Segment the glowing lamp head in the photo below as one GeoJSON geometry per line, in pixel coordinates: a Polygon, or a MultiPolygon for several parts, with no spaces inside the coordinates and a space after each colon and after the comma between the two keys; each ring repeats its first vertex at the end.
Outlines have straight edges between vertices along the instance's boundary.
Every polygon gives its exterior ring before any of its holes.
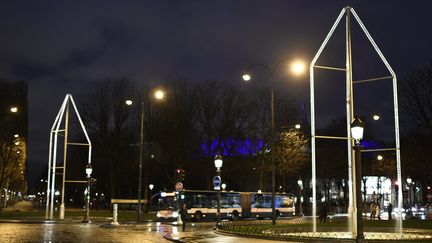
{"type": "Polygon", "coordinates": [[[18,112],[18,108],[16,107],[11,107],[10,110],[13,114],[14,113],[18,112]]]}
{"type": "Polygon", "coordinates": [[[251,75],[247,73],[245,73],[242,75],[242,79],[245,81],[250,81],[251,79],[251,75]]]}
{"type": "Polygon", "coordinates": [[[383,156],[382,155],[378,155],[377,158],[377,160],[381,161],[382,159],[383,161],[383,156]]]}
{"type": "Polygon", "coordinates": [[[304,186],[303,185],[303,182],[300,178],[297,182],[300,187],[304,186]]]}
{"type": "Polygon", "coordinates": [[[125,101],[125,104],[129,106],[133,104],[133,101],[129,99],[125,101]]]}
{"type": "Polygon", "coordinates": [[[379,121],[380,117],[378,114],[374,114],[373,116],[373,120],[377,121],[378,119],[379,121]]]}
{"type": "Polygon", "coordinates": [[[90,177],[92,173],[92,168],[91,164],[87,164],[86,169],[85,167],[85,171],[86,173],[88,178],[90,178],[90,177]]]}
{"type": "Polygon", "coordinates": [[[220,169],[221,168],[223,164],[223,160],[221,155],[219,154],[218,153],[215,157],[214,162],[215,167],[218,169],[220,169]]]}
{"type": "Polygon", "coordinates": [[[153,184],[149,184],[149,189],[152,190],[153,190],[154,186],[153,184]]]}
{"type": "Polygon", "coordinates": [[[409,176],[406,180],[408,184],[411,184],[412,182],[412,180],[409,176]]]}
{"type": "Polygon", "coordinates": [[[354,119],[351,124],[351,134],[354,139],[355,139],[357,145],[358,144],[359,144],[361,139],[363,138],[364,124],[360,118],[358,117],[360,116],[355,116],[354,119]]]}
{"type": "Polygon", "coordinates": [[[158,89],[154,92],[154,96],[157,100],[161,100],[164,99],[165,95],[165,92],[163,90],[159,89],[158,89]]]}
{"type": "Polygon", "coordinates": [[[301,125],[300,124],[296,124],[295,127],[296,129],[300,129],[301,127],[301,125]]]}
{"type": "Polygon", "coordinates": [[[305,63],[302,61],[297,60],[291,63],[291,72],[296,75],[300,75],[304,73],[305,73],[306,67],[305,63]]]}
{"type": "Polygon", "coordinates": [[[221,185],[222,190],[225,190],[227,185],[224,183],[221,185]]]}

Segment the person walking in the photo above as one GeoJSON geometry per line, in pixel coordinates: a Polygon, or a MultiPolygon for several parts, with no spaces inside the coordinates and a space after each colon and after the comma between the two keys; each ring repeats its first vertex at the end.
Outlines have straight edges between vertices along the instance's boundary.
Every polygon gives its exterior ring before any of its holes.
{"type": "Polygon", "coordinates": [[[375,203],[376,202],[372,202],[370,207],[371,209],[370,220],[374,220],[375,219],[377,206],[375,203]]]}
{"type": "Polygon", "coordinates": [[[380,208],[379,204],[380,204],[379,201],[376,205],[376,215],[378,220],[381,220],[380,213],[380,208]]]}
{"type": "Polygon", "coordinates": [[[391,203],[389,203],[388,206],[388,211],[387,209],[388,213],[388,220],[392,220],[392,211],[393,207],[391,203]]]}
{"type": "Polygon", "coordinates": [[[186,226],[186,221],[188,213],[187,211],[186,204],[182,204],[182,206],[179,212],[180,218],[181,216],[182,224],[182,230],[184,233],[186,226]]]}
{"type": "Polygon", "coordinates": [[[325,223],[327,219],[328,210],[327,205],[326,203],[322,203],[320,207],[319,217],[320,223],[325,223]]]}

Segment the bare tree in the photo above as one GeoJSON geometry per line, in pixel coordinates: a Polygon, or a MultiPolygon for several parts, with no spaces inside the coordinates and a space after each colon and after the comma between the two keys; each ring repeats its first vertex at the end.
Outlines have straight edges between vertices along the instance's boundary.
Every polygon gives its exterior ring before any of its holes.
{"type": "MultiPolygon", "coordinates": [[[[0,188],[12,189],[10,188],[16,189],[20,191],[26,191],[26,183],[21,183],[26,181],[24,176],[26,156],[25,152],[26,150],[26,145],[25,141],[21,138],[16,138],[12,136],[8,136],[8,138],[4,139],[0,139],[0,188]],[[12,185],[19,186],[14,188],[15,187],[12,185]]],[[[2,197],[6,199],[6,196],[2,197]]],[[[0,207],[4,205],[2,203],[0,207]]]]}
{"type": "Polygon", "coordinates": [[[401,90],[401,102],[404,113],[409,116],[402,117],[402,123],[405,133],[401,140],[402,148],[402,155],[404,163],[411,165],[404,168],[406,172],[416,176],[416,179],[421,179],[425,182],[431,182],[429,172],[432,168],[432,153],[430,149],[431,143],[429,138],[432,133],[432,61],[427,66],[414,69],[402,79],[401,90]]]}
{"type": "Polygon", "coordinates": [[[411,72],[402,79],[401,94],[402,99],[401,102],[404,109],[405,113],[409,115],[407,123],[412,124],[414,128],[420,129],[424,129],[424,132],[432,133],[432,62],[429,65],[425,67],[412,70],[411,72]]]}
{"type": "Polygon", "coordinates": [[[134,86],[128,80],[124,79],[104,80],[96,83],[95,87],[88,97],[80,106],[80,111],[85,124],[89,130],[94,149],[93,158],[94,175],[97,180],[97,188],[111,197],[115,196],[135,194],[135,190],[129,186],[130,181],[128,175],[137,171],[132,160],[135,156],[133,149],[130,145],[135,142],[133,138],[138,137],[132,133],[130,119],[136,109],[129,110],[125,104],[125,99],[135,96],[134,86]]]}

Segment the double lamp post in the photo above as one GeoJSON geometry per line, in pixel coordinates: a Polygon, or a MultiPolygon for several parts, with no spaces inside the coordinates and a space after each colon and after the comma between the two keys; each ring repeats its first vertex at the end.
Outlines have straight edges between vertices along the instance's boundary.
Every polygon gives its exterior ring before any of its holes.
{"type": "MultiPolygon", "coordinates": [[[[271,107],[271,122],[270,141],[271,155],[270,153],[271,159],[271,170],[272,192],[272,224],[274,225],[276,224],[275,203],[275,193],[276,189],[275,176],[275,161],[273,147],[274,143],[275,129],[275,113],[274,90],[274,76],[275,72],[281,65],[292,59],[290,58],[285,58],[278,62],[271,68],[266,65],[262,64],[253,64],[248,67],[247,72],[242,75],[243,81],[250,81],[252,77],[250,73],[252,69],[260,67],[260,68],[264,69],[269,77],[270,96],[271,100],[270,99],[271,107]]],[[[298,75],[304,72],[306,66],[300,61],[293,61],[291,64],[291,71],[298,75]]]]}
{"type": "MultiPolygon", "coordinates": [[[[138,168],[139,168],[137,201],[138,202],[137,209],[137,222],[141,222],[142,204],[141,206],[142,198],[142,186],[143,176],[142,171],[143,165],[144,143],[144,118],[145,114],[144,107],[144,102],[143,97],[141,97],[140,108],[140,125],[139,156],[139,164],[138,168]]],[[[160,89],[158,89],[154,91],[154,95],[155,99],[160,100],[164,99],[165,95],[164,91],[160,89]]],[[[129,99],[125,101],[126,105],[131,106],[133,103],[133,101],[129,99]]]]}

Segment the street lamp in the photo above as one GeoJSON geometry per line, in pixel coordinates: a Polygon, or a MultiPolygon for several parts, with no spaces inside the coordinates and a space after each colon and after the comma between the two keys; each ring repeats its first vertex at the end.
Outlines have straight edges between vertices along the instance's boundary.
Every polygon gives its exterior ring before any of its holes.
{"type": "Polygon", "coordinates": [[[12,113],[17,113],[18,112],[18,108],[14,106],[15,107],[11,107],[10,110],[12,113]]]}
{"type": "Polygon", "coordinates": [[[221,187],[224,192],[227,186],[225,183],[222,183],[221,187]]]}
{"type": "Polygon", "coordinates": [[[412,179],[408,176],[406,180],[408,187],[408,204],[411,209],[412,203],[411,195],[412,193],[412,179]]]}
{"type": "MultiPolygon", "coordinates": [[[[270,84],[271,108],[271,138],[270,147],[272,148],[274,143],[275,119],[274,91],[273,86],[274,74],[281,64],[286,62],[292,58],[285,58],[278,62],[271,68],[266,65],[262,64],[253,64],[249,66],[246,73],[243,73],[242,78],[245,81],[250,81],[252,78],[250,71],[255,68],[259,67],[265,70],[270,79],[269,80],[270,84]]],[[[272,193],[272,224],[274,225],[276,224],[275,203],[276,182],[275,181],[275,162],[273,150],[271,154],[272,193]]],[[[305,70],[304,63],[297,60],[290,63],[291,67],[291,71],[296,75],[301,75],[305,70]]]]}
{"type": "MultiPolygon", "coordinates": [[[[217,178],[218,176],[220,183],[221,181],[221,168],[223,164],[223,159],[221,155],[219,154],[215,155],[214,164],[216,168],[217,178]]],[[[221,218],[220,215],[220,207],[221,191],[220,186],[217,190],[217,222],[216,227],[218,227],[220,223],[221,218]]]]}
{"type": "Polygon", "coordinates": [[[90,201],[90,189],[91,179],[92,169],[93,171],[91,164],[87,164],[85,170],[87,177],[87,185],[85,199],[85,205],[86,203],[85,210],[85,214],[84,218],[82,222],[85,223],[90,223],[89,213],[90,201]]]}
{"type": "Polygon", "coordinates": [[[301,127],[301,125],[300,124],[296,124],[295,127],[295,129],[300,129],[301,127]]]}
{"type": "Polygon", "coordinates": [[[149,184],[150,194],[150,198],[151,198],[153,187],[154,189],[154,184],[149,184]]]}
{"type": "MultiPolygon", "coordinates": [[[[143,164],[144,142],[144,114],[145,116],[144,107],[144,101],[142,97],[141,96],[140,113],[140,138],[139,145],[140,149],[139,160],[138,191],[137,200],[138,203],[137,208],[137,222],[140,222],[141,220],[142,207],[141,203],[142,199],[142,183],[143,177],[142,172],[143,164]]],[[[158,89],[154,91],[154,96],[157,100],[161,100],[165,97],[165,93],[162,89],[158,89]]],[[[126,105],[130,106],[133,104],[133,100],[128,99],[125,101],[126,105]]],[[[147,190],[145,190],[145,198],[147,198],[147,190]]]]}
{"type": "Polygon", "coordinates": [[[380,117],[378,114],[374,114],[373,116],[373,120],[377,121],[378,119],[379,121],[380,117]]]}
{"type": "Polygon", "coordinates": [[[303,216],[302,207],[302,196],[303,186],[303,182],[300,178],[297,182],[297,183],[299,186],[299,211],[300,209],[299,214],[299,216],[303,217],[301,216],[303,216]]]}
{"type": "Polygon", "coordinates": [[[361,175],[361,146],[360,142],[363,137],[364,125],[360,118],[357,116],[355,116],[351,124],[351,134],[355,141],[353,148],[355,152],[355,159],[353,162],[355,181],[355,185],[357,216],[357,231],[356,242],[360,242],[364,241],[364,236],[362,216],[362,208],[361,175]]]}

